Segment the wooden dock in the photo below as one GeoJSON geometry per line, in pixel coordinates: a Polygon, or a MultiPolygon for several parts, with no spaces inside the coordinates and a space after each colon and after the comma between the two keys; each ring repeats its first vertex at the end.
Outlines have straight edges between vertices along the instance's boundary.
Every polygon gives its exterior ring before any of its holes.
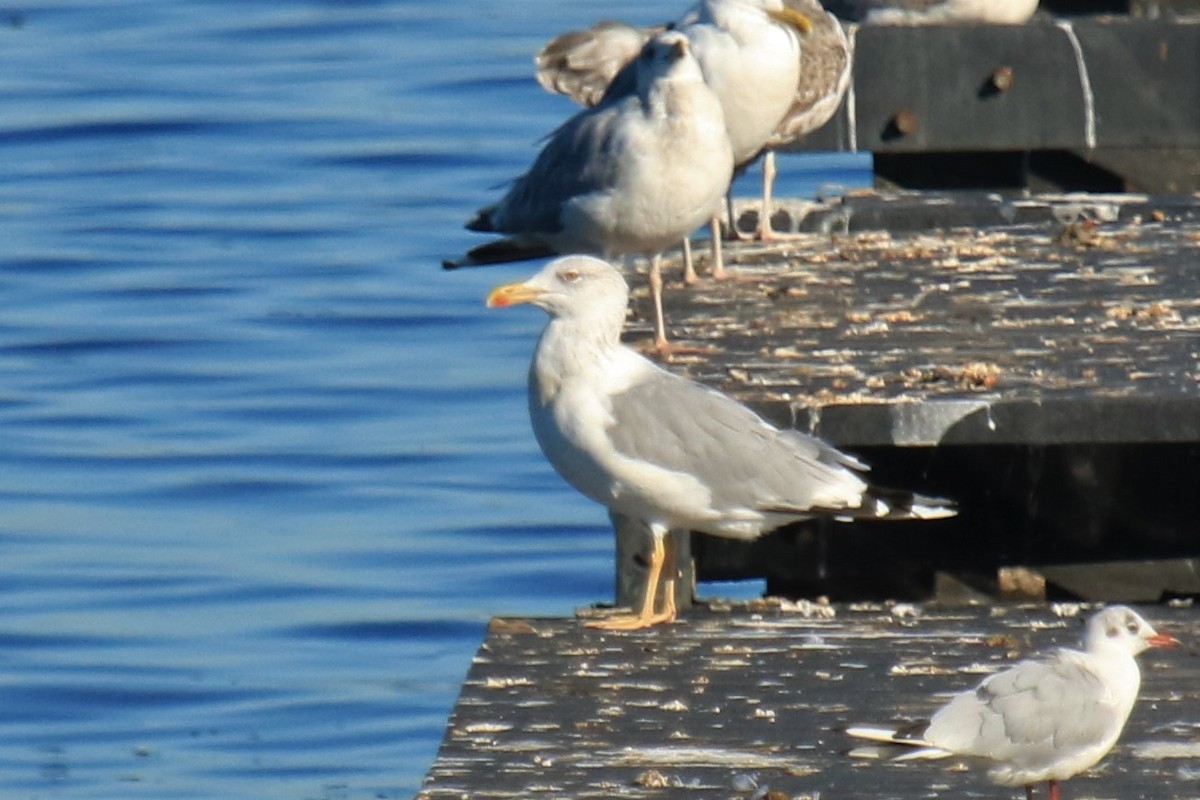
{"type": "MultiPolygon", "coordinates": [[[[874,599],[1004,595],[1000,575],[1018,575],[1049,596],[1143,602],[1200,595],[1200,546],[1192,504],[1200,486],[1200,193],[1200,143],[1200,24],[1197,0],[1042,0],[1043,12],[1030,25],[855,29],[855,84],[837,117],[795,149],[872,151],[877,185],[935,190],[922,193],[832,192],[814,202],[786,201],[772,211],[775,228],[796,234],[785,241],[730,245],[731,281],[667,289],[666,318],[678,352],[668,368],[730,393],[778,424],[808,431],[864,458],[874,482],[954,498],[961,511],[955,520],[880,525],[798,524],[746,544],[681,532],[680,607],[690,605],[694,580],[763,577],[772,596],[833,598],[833,604],[784,600],[686,609],[680,622],[643,632],[611,633],[584,628],[578,620],[494,620],[471,670],[418,800],[621,797],[744,800],[1017,796],[955,760],[901,764],[849,759],[846,724],[926,716],[941,698],[1035,650],[1077,641],[1076,605],[887,605],[874,599]],[[1030,194],[1040,190],[1154,191],[1143,194],[1030,194]]],[[[1148,618],[1185,641],[1187,649],[1146,653],[1140,701],[1117,748],[1097,769],[1066,784],[1067,798],[1200,798],[1200,616],[1186,599],[1145,609],[1148,618]]],[[[635,523],[617,519],[617,603],[637,604],[646,538],[635,523]]],[[[628,337],[634,344],[648,340],[652,315],[644,284],[636,281],[628,337]]],[[[751,230],[761,209],[743,200],[735,209],[739,229],[751,230]]]]}
{"type": "MultiPolygon", "coordinates": [[[[1081,614],[1076,606],[979,606],[954,609],[882,604],[824,605],[765,602],[749,606],[694,609],[679,623],[644,632],[615,634],[584,628],[577,619],[494,619],[467,678],[439,753],[416,800],[481,800],[517,798],[686,798],[690,800],[950,797],[1017,798],[1022,792],[989,785],[982,773],[958,761],[895,763],[848,758],[851,741],[841,732],[848,724],[923,718],[948,694],[971,687],[983,677],[1036,650],[1077,644],[1081,614]]],[[[1200,612],[1186,605],[1142,609],[1151,623],[1185,641],[1184,649],[1147,652],[1141,659],[1143,678],[1140,699],[1116,749],[1096,769],[1065,784],[1064,797],[1181,800],[1200,797],[1200,665],[1194,651],[1200,636],[1200,612]]]]}
{"type": "MultiPolygon", "coordinates": [[[[805,234],[785,242],[736,244],[727,251],[735,278],[667,291],[667,322],[676,341],[692,351],[673,356],[668,367],[738,397],[779,425],[799,427],[866,458],[876,482],[956,499],[960,517],[936,523],[796,526],[748,544],[696,535],[691,543],[699,580],[765,576],[772,594],[803,597],[826,594],[838,599],[929,597],[940,572],[987,591],[999,566],[1039,567],[1062,596],[1142,602],[1200,592],[1199,550],[1190,498],[1200,480],[1200,198],[1097,195],[1006,196],[998,193],[858,193],[813,203],[791,202],[775,213],[780,228],[805,234]],[[1079,570],[1078,565],[1119,564],[1117,571],[1079,570]]],[[[646,340],[651,310],[644,287],[636,280],[629,340],[646,340]]],[[[619,545],[619,571],[634,573],[645,536],[632,530],[619,545]]],[[[637,578],[619,579],[618,602],[631,604],[637,578]]],[[[758,207],[750,201],[737,206],[742,226],[753,225],[758,207]]]]}
{"type": "Polygon", "coordinates": [[[1200,189],[1200,106],[1195,75],[1200,74],[1200,4],[1195,0],[1134,0],[1137,10],[1104,0],[1041,1],[1042,12],[1026,25],[850,26],[855,52],[852,85],[837,116],[828,125],[792,145],[794,149],[872,152],[877,185],[932,189],[976,187],[1174,193],[1200,189]]]}

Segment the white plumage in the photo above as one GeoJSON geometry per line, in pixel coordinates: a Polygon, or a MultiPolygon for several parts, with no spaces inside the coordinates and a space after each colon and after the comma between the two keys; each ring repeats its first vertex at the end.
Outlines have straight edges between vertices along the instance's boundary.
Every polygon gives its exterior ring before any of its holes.
{"type": "MultiPolygon", "coordinates": [[[[849,83],[850,62],[847,41],[839,22],[815,0],[703,0],[669,26],[688,36],[706,81],[722,103],[735,163],[740,168],[753,161],[767,147],[779,147],[824,124],[834,114],[849,83]]],[[[605,20],[588,29],[565,33],[548,42],[536,57],[538,81],[548,90],[565,94],[586,105],[629,90],[625,66],[636,51],[636,44],[668,26],[643,27],[605,20]]],[[[764,164],[764,209],[768,208],[774,161],[764,164]]],[[[714,276],[724,275],[718,240],[714,239],[714,276]]],[[[714,220],[713,237],[719,236],[719,225],[714,220]]],[[[687,280],[693,278],[689,262],[687,280]]]]}
{"type": "Polygon", "coordinates": [[[899,759],[963,756],[980,759],[988,766],[988,777],[998,785],[1024,786],[1030,799],[1034,783],[1049,782],[1051,798],[1058,799],[1058,783],[1096,765],[1113,748],[1136,701],[1141,677],[1135,656],[1148,648],[1178,645],[1173,637],[1156,632],[1142,617],[1126,606],[1111,606],[1093,615],[1086,625],[1083,650],[1061,649],[1043,658],[1022,661],[1010,668],[985,679],[976,688],[958,694],[934,714],[927,724],[898,727],[856,726],[847,730],[850,736],[912,748],[899,759]]]}
{"type": "MultiPolygon", "coordinates": [[[[549,462],[576,489],[611,510],[645,522],[652,533],[654,548],[644,607],[638,615],[617,619],[609,627],[641,627],[675,618],[673,605],[655,608],[658,576],[667,561],[663,541],[670,530],[695,530],[732,538],[753,538],[789,522],[813,517],[910,519],[945,517],[955,513],[946,502],[902,493],[882,494],[863,481],[861,462],[816,439],[791,430],[779,430],[731,398],[666,371],[619,342],[629,291],[620,273],[606,262],[583,255],[556,259],[528,281],[498,287],[488,297],[490,307],[532,302],[549,313],[551,319],[539,339],[529,376],[529,412],[536,437],[549,462]]],[[[667,581],[674,579],[674,564],[665,565],[667,581]]]]}
{"type": "Polygon", "coordinates": [[[633,91],[578,113],[552,134],[527,173],[518,178],[500,201],[481,210],[468,229],[507,234],[509,238],[475,248],[462,260],[444,264],[451,267],[520,260],[557,253],[580,252],[608,257],[636,253],[652,256],[651,287],[655,297],[658,337],[664,344],[658,255],[701,225],[718,210],[732,173],[733,159],[720,102],[706,84],[684,35],[668,30],[649,40],[633,63],[633,91]]]}

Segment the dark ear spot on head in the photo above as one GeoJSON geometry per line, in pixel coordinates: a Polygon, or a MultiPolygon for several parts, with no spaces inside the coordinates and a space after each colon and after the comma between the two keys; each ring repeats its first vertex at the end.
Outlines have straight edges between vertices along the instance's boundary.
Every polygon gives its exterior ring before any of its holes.
{"type": "Polygon", "coordinates": [[[1107,625],[1105,631],[1106,637],[1112,638],[1116,637],[1119,633],[1121,629],[1111,625],[1107,625]]]}

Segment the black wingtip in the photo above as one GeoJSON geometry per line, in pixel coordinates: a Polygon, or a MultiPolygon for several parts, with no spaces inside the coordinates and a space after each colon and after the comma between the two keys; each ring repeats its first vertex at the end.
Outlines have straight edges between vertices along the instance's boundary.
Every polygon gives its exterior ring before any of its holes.
{"type": "Polygon", "coordinates": [[[909,519],[930,520],[954,517],[958,512],[957,503],[948,499],[877,487],[871,487],[865,496],[862,508],[872,511],[878,519],[909,519]]]}
{"type": "Polygon", "coordinates": [[[477,212],[476,216],[465,224],[465,229],[475,232],[488,233],[494,233],[496,230],[492,218],[492,207],[487,207],[477,212]]]}
{"type": "Polygon", "coordinates": [[[468,251],[462,258],[442,260],[442,269],[451,270],[468,267],[476,267],[524,261],[553,256],[556,252],[544,244],[519,242],[512,239],[502,239],[480,245],[468,251]]]}

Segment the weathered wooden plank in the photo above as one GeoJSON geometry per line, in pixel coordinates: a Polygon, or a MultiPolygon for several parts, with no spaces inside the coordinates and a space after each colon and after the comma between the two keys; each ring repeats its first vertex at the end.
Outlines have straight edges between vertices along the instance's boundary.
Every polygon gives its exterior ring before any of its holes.
{"type": "MultiPolygon", "coordinates": [[[[696,610],[680,623],[646,632],[615,634],[583,628],[578,620],[495,620],[470,670],[437,758],[417,798],[423,800],[548,797],[561,798],[815,798],[1017,797],[1021,792],[995,787],[960,761],[889,763],[851,759],[843,754],[851,742],[841,732],[848,724],[922,718],[935,708],[939,697],[966,688],[1032,651],[1077,641],[1079,621],[1045,606],[1006,606],[945,609],[863,604],[836,607],[763,603],[752,609],[696,610]]],[[[1200,790],[1200,748],[1194,711],[1200,696],[1200,669],[1193,645],[1200,635],[1200,615],[1190,608],[1146,608],[1147,619],[1181,637],[1192,651],[1153,651],[1144,655],[1141,698],[1116,750],[1096,769],[1067,783],[1065,796],[1173,799],[1194,798],[1200,790]]]]}
{"type": "MultiPolygon", "coordinates": [[[[749,544],[699,538],[694,548],[699,579],[763,576],[777,594],[916,598],[929,595],[938,571],[994,575],[998,566],[1158,560],[1199,556],[1191,498],[1200,482],[1200,206],[1198,199],[1127,196],[1007,197],[985,193],[862,194],[811,204],[791,203],[774,218],[780,229],[820,231],[788,242],[731,246],[734,280],[667,292],[667,318],[676,340],[699,351],[675,356],[670,367],[732,394],[777,423],[810,431],[865,458],[876,482],[954,498],[961,508],[956,520],[914,524],[800,526],[749,544]]],[[[1186,571],[1147,571],[1155,579],[1131,596],[1128,583],[1093,582],[1096,598],[1142,600],[1200,589],[1200,583],[1176,581],[1186,571]]],[[[631,340],[649,337],[649,303],[638,286],[631,340]]],[[[743,224],[753,224],[755,205],[738,206],[743,224]]]]}
{"type": "MultiPolygon", "coordinates": [[[[773,217],[779,229],[822,231],[786,242],[733,246],[726,257],[736,268],[736,280],[667,292],[667,317],[674,335],[699,351],[671,359],[674,367],[749,402],[783,423],[794,423],[846,445],[1029,444],[1200,441],[1200,414],[1183,413],[1200,404],[1200,199],[1097,195],[1006,198],[982,193],[862,193],[821,203],[793,204],[773,217]]],[[[631,339],[644,337],[650,319],[647,292],[636,287],[631,339]]],[[[749,202],[740,208],[740,226],[754,224],[757,205],[749,202]]]]}

